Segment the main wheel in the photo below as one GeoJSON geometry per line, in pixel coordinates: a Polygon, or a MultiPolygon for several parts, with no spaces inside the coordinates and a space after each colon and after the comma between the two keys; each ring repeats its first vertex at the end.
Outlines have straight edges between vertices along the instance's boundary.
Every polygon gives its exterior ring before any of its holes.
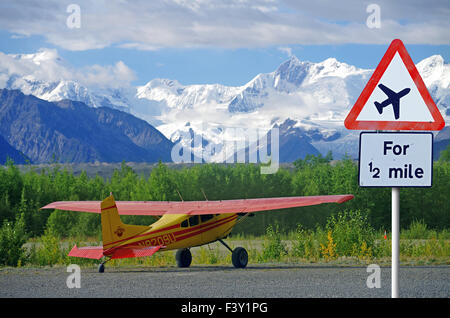
{"type": "Polygon", "coordinates": [[[236,247],[232,252],[232,262],[235,268],[244,268],[247,266],[248,260],[248,256],[247,252],[244,248],[240,247],[236,247]]]}
{"type": "Polygon", "coordinates": [[[189,267],[192,261],[192,257],[191,253],[189,249],[185,248],[186,249],[181,249],[177,251],[176,256],[177,267],[189,267]]]}
{"type": "Polygon", "coordinates": [[[101,264],[99,264],[98,268],[98,272],[101,273],[105,272],[104,271],[105,266],[104,265],[102,262],[101,264]]]}

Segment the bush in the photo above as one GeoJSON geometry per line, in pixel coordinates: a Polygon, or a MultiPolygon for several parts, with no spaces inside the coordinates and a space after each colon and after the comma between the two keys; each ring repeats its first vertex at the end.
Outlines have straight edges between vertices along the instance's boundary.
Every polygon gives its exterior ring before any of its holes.
{"type": "Polygon", "coordinates": [[[26,256],[25,249],[23,246],[27,239],[27,234],[25,230],[25,225],[24,216],[23,214],[17,219],[15,223],[4,220],[2,227],[0,229],[0,265],[15,266],[19,265],[26,260],[26,256]]]}
{"type": "Polygon", "coordinates": [[[321,253],[323,257],[327,260],[334,259],[337,257],[336,250],[337,243],[336,245],[336,242],[335,244],[332,236],[332,232],[330,229],[327,233],[327,241],[326,245],[322,244],[320,244],[321,248],[321,253]]]}
{"type": "Polygon", "coordinates": [[[61,249],[59,243],[60,241],[58,237],[53,233],[51,229],[46,229],[44,235],[40,237],[41,244],[33,249],[33,253],[31,258],[31,262],[37,265],[44,266],[49,265],[51,266],[59,263],[63,263],[66,257],[65,253],[61,249]]]}
{"type": "MultiPolygon", "coordinates": [[[[293,246],[292,253],[295,256],[307,259],[313,259],[317,260],[320,256],[320,252],[316,242],[315,236],[313,230],[306,230],[300,225],[298,225],[296,233],[296,238],[293,246]]],[[[319,228],[317,232],[321,231],[319,228]]]]}
{"type": "Polygon", "coordinates": [[[408,239],[427,239],[431,237],[434,232],[427,229],[427,226],[423,220],[417,221],[419,220],[416,220],[412,222],[407,230],[402,231],[402,234],[403,238],[408,239]]]}
{"type": "Polygon", "coordinates": [[[76,227],[78,219],[80,213],[79,212],[54,210],[50,215],[47,221],[47,234],[50,233],[55,236],[59,238],[69,237],[71,233],[76,227]]]}
{"type": "Polygon", "coordinates": [[[334,256],[355,256],[363,258],[370,257],[372,256],[374,248],[375,236],[375,231],[371,226],[368,220],[367,213],[363,213],[359,210],[347,210],[339,213],[335,216],[333,215],[328,219],[326,227],[327,233],[331,233],[328,238],[328,246],[333,248],[334,256]]]}
{"type": "Polygon", "coordinates": [[[274,229],[272,225],[268,225],[266,232],[267,236],[265,241],[263,244],[263,250],[261,256],[263,261],[268,260],[280,260],[281,256],[286,255],[287,251],[286,246],[282,243],[281,236],[278,226],[274,229]]]}

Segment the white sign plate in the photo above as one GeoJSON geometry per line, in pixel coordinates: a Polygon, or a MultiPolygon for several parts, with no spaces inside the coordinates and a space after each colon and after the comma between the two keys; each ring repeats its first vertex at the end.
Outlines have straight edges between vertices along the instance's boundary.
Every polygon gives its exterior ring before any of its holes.
{"type": "Polygon", "coordinates": [[[381,133],[373,132],[364,132],[360,134],[359,163],[359,185],[362,187],[431,187],[432,183],[432,147],[433,135],[431,132],[421,133],[416,132],[398,133],[393,133],[385,132],[381,133]]]}

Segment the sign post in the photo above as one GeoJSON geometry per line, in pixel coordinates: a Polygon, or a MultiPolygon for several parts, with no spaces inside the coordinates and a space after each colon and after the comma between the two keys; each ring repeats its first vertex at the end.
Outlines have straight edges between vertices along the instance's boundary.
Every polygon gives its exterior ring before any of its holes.
{"type": "Polygon", "coordinates": [[[431,132],[411,132],[407,133],[387,132],[379,132],[388,130],[399,131],[403,130],[420,131],[440,130],[444,128],[445,122],[401,40],[395,39],[391,44],[345,120],[344,124],[347,129],[362,130],[372,130],[372,132],[362,132],[360,136],[359,157],[359,187],[392,187],[391,211],[392,243],[391,280],[391,292],[392,298],[399,298],[399,245],[400,213],[400,187],[432,187],[432,148],[433,136],[431,132]]]}
{"type": "Polygon", "coordinates": [[[399,298],[398,272],[399,274],[399,228],[400,206],[400,192],[398,187],[392,187],[392,219],[391,223],[392,231],[392,241],[391,280],[391,298],[399,298]]]}

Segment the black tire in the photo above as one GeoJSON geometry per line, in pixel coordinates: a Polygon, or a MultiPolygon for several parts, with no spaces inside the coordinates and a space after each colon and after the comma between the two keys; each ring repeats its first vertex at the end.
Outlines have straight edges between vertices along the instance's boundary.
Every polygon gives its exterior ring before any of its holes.
{"type": "Polygon", "coordinates": [[[238,247],[234,249],[232,253],[232,262],[235,268],[244,268],[247,266],[248,260],[248,255],[247,251],[243,248],[242,247],[238,247]]]}
{"type": "Polygon", "coordinates": [[[99,264],[98,268],[98,272],[101,273],[103,273],[105,268],[104,264],[99,264]]]}
{"type": "Polygon", "coordinates": [[[192,256],[190,250],[186,248],[187,249],[182,249],[178,250],[176,254],[176,258],[177,266],[181,268],[184,268],[189,267],[192,261],[192,256]]]}

